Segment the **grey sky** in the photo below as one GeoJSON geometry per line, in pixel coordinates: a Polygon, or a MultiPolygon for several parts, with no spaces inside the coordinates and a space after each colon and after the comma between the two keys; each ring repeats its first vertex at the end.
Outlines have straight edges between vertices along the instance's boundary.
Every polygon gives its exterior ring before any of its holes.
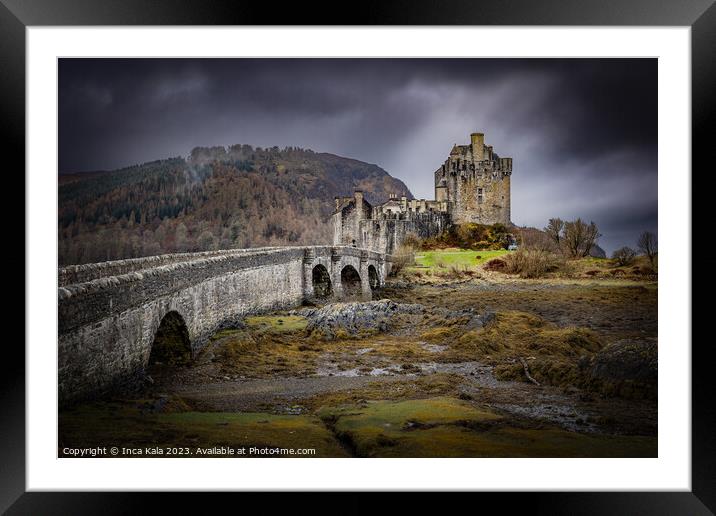
{"type": "Polygon", "coordinates": [[[657,229],[657,60],[651,59],[71,59],[60,60],[59,103],[59,171],[64,172],[109,169],[172,156],[186,156],[193,147],[242,143],[258,146],[298,146],[345,156],[377,164],[406,183],[416,197],[433,198],[433,171],[442,163],[454,143],[468,143],[470,132],[485,132],[485,140],[501,156],[514,157],[512,219],[516,224],[543,227],[550,217],[594,219],[604,235],[599,243],[609,252],[622,245],[634,245],[640,231],[657,229]]]}

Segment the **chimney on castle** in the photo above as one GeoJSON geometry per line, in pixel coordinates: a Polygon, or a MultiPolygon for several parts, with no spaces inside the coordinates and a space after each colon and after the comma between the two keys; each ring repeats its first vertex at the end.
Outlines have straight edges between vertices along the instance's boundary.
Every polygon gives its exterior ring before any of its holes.
{"type": "Polygon", "coordinates": [[[407,196],[403,195],[401,197],[401,211],[407,211],[407,196]]]}
{"type": "Polygon", "coordinates": [[[482,161],[484,158],[484,133],[472,133],[471,136],[472,153],[475,161],[482,161]]]}
{"type": "Polygon", "coordinates": [[[358,209],[362,208],[363,200],[363,192],[360,190],[355,190],[354,193],[354,198],[356,206],[357,210],[358,209]]]}
{"type": "Polygon", "coordinates": [[[341,203],[341,198],[337,196],[334,198],[335,206],[335,211],[338,211],[339,208],[341,203]]]}

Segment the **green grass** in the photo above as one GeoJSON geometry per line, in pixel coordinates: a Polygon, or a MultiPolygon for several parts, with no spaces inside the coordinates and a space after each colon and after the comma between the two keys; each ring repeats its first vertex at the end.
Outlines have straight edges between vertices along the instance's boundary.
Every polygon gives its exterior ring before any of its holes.
{"type": "Polygon", "coordinates": [[[471,268],[475,266],[480,265],[491,259],[501,256],[509,252],[505,250],[491,250],[477,251],[462,249],[442,249],[444,250],[416,251],[416,266],[420,267],[435,268],[443,268],[455,265],[461,267],[466,266],[471,268]]]}
{"type": "Polygon", "coordinates": [[[246,325],[252,329],[262,329],[280,333],[297,331],[306,329],[308,320],[302,316],[286,316],[288,315],[272,316],[255,316],[247,317],[245,321],[246,325]]]}

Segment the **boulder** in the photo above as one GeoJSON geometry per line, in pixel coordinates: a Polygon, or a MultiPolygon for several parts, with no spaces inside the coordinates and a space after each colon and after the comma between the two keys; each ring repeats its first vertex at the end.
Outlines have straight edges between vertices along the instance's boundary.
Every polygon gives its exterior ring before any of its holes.
{"type": "Polygon", "coordinates": [[[423,306],[419,304],[399,304],[387,299],[383,300],[366,302],[332,303],[316,309],[310,308],[301,310],[301,314],[309,320],[307,327],[308,332],[316,331],[332,339],[341,331],[354,336],[360,332],[387,332],[391,317],[397,314],[420,314],[423,310],[423,306]]]}
{"type": "Polygon", "coordinates": [[[609,345],[597,353],[589,362],[587,366],[587,380],[592,388],[608,396],[618,396],[628,398],[644,398],[655,399],[657,395],[657,378],[658,374],[657,359],[657,344],[655,340],[622,340],[609,345]]]}

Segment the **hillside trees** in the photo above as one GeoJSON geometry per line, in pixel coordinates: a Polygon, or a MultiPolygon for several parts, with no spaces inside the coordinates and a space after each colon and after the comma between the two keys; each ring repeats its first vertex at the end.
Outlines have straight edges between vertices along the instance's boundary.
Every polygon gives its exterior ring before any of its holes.
{"type": "Polygon", "coordinates": [[[65,183],[60,175],[58,226],[58,252],[60,265],[94,262],[177,252],[275,245],[328,244],[332,239],[332,229],[328,223],[335,195],[351,195],[354,188],[365,188],[368,202],[384,202],[389,193],[408,189],[377,166],[345,158],[295,148],[263,149],[241,144],[227,148],[195,148],[188,159],[174,158],[147,163],[113,171],[75,176],[65,183]]]}

